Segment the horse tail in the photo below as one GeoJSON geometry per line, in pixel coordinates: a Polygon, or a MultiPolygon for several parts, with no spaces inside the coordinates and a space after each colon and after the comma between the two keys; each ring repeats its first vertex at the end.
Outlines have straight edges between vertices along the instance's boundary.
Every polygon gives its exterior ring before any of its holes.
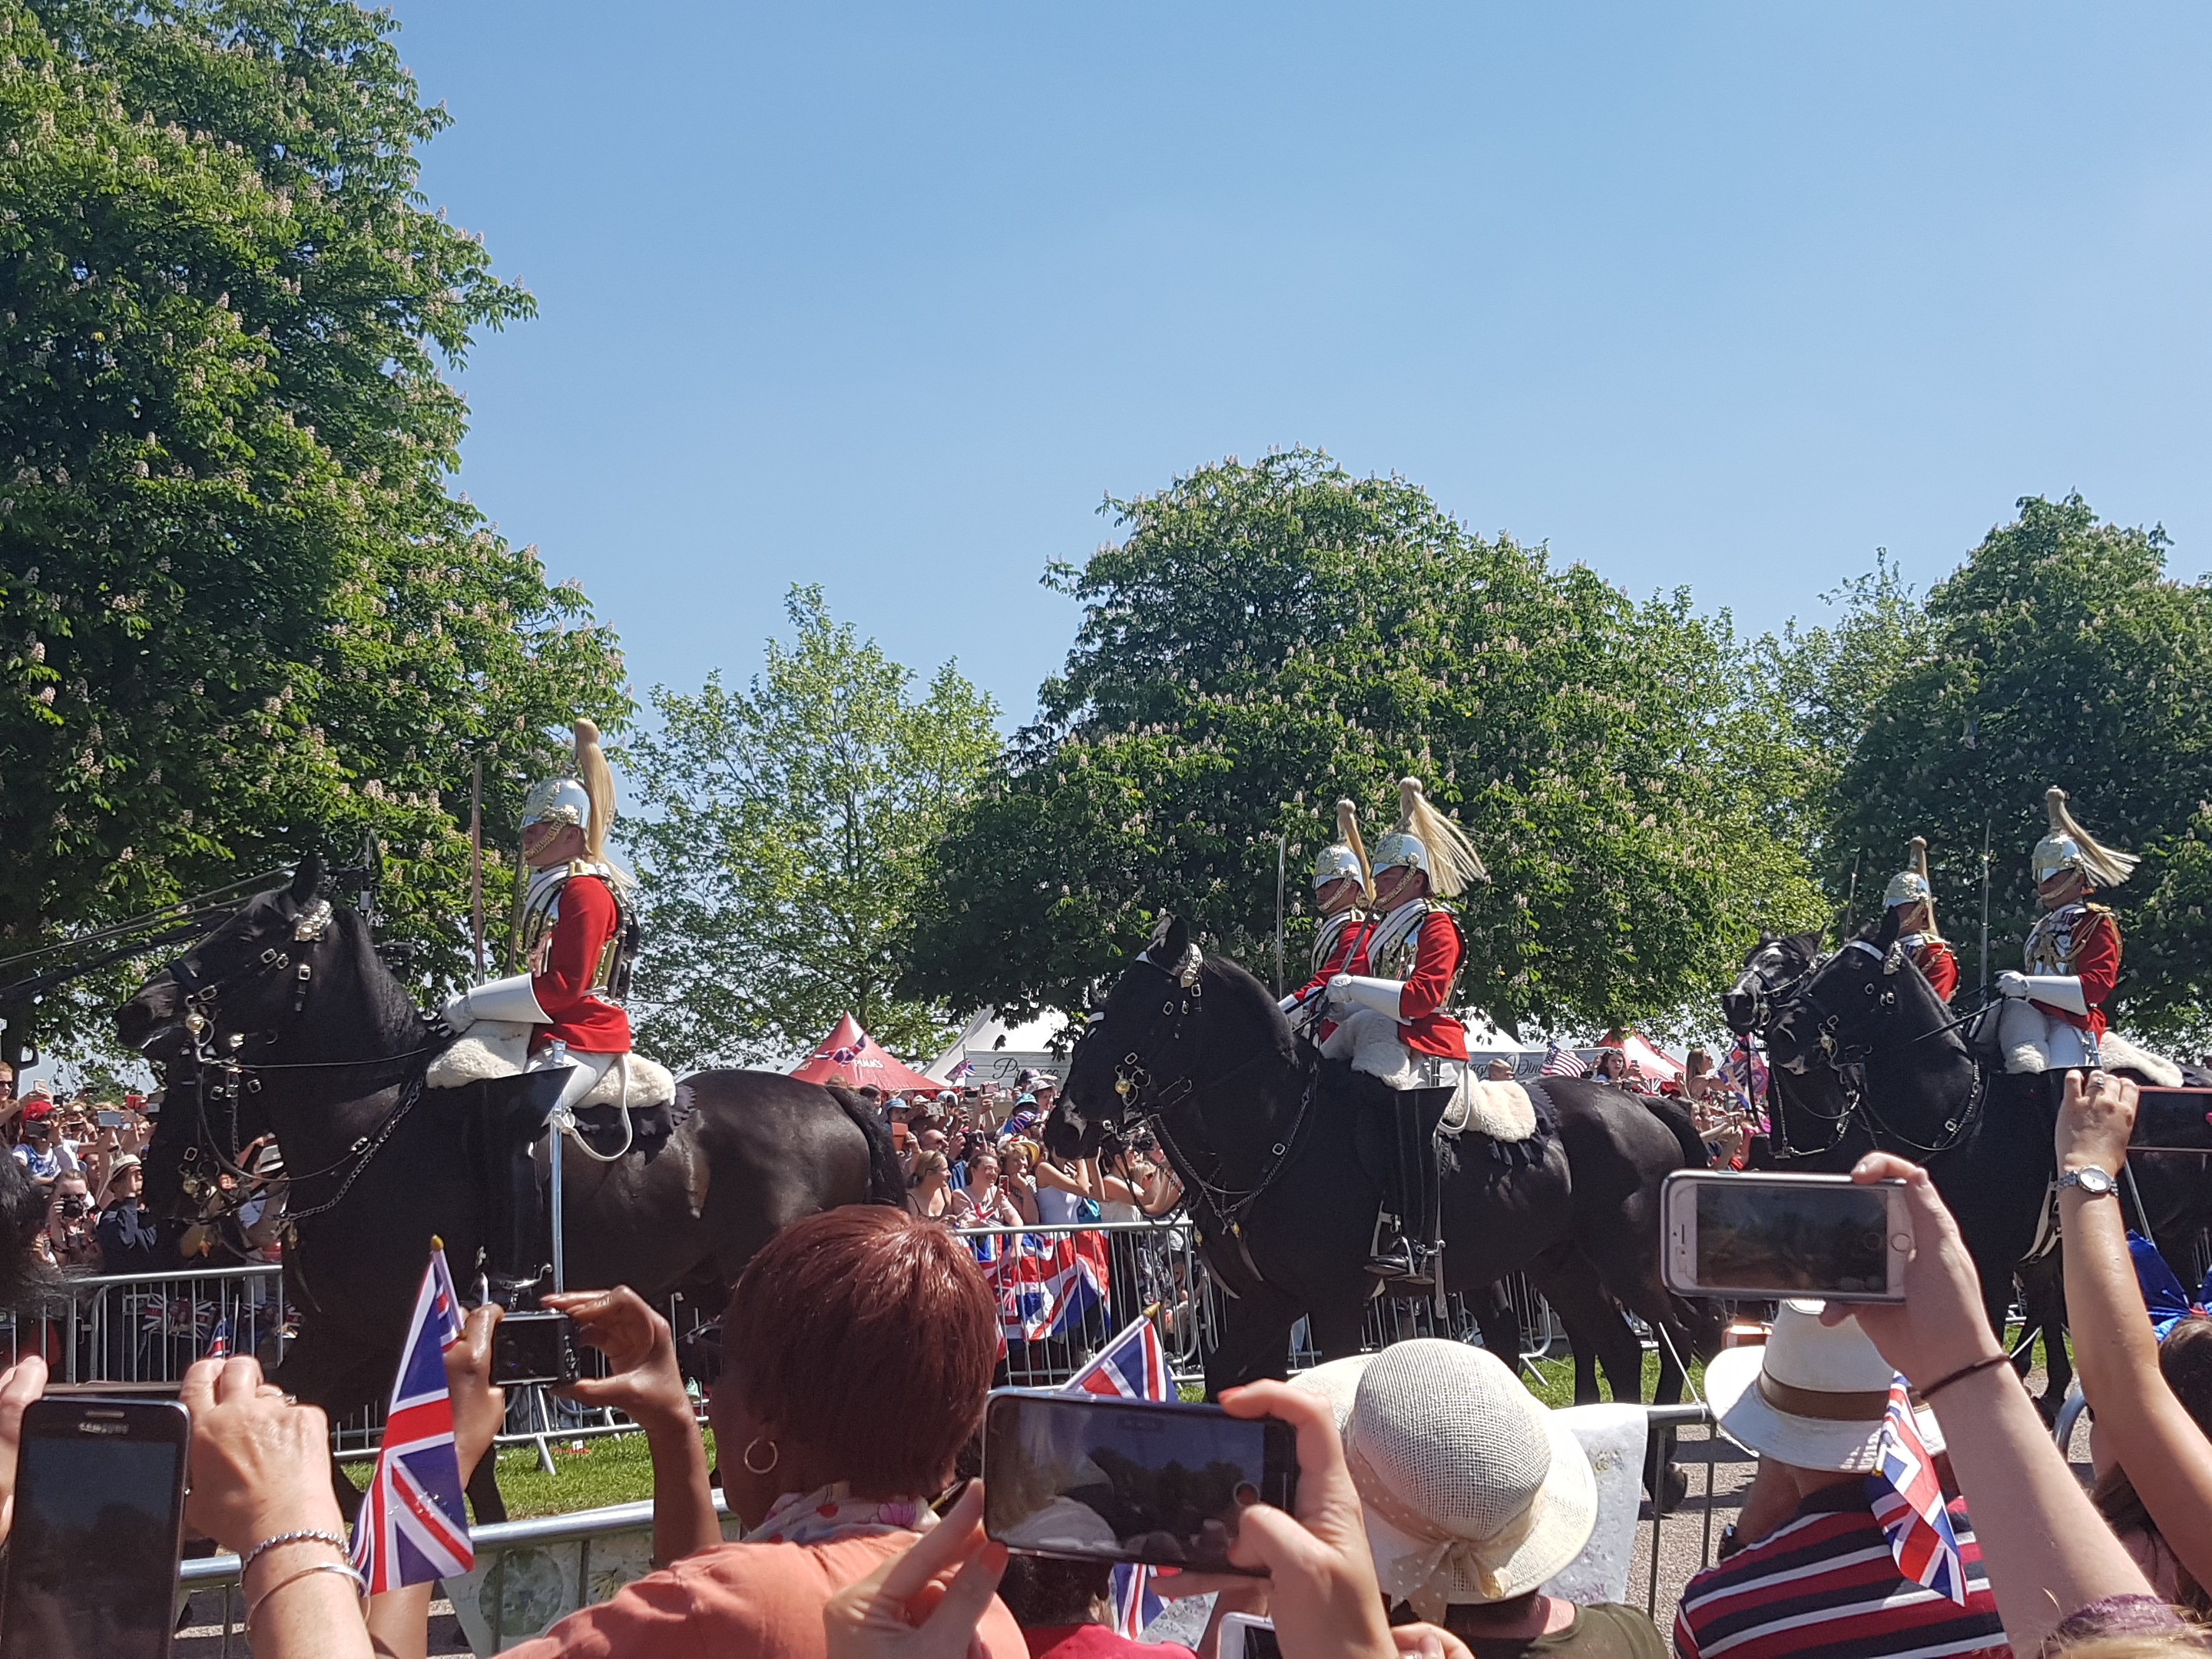
{"type": "Polygon", "coordinates": [[[833,1084],[826,1088],[868,1141],[871,1170],[868,1202],[903,1208],[906,1201],[906,1181],[899,1165],[891,1133],[877,1114],[874,1105],[864,1097],[833,1084]]]}
{"type": "Polygon", "coordinates": [[[1640,1097],[1645,1108],[1673,1133],[1683,1153],[1685,1167],[1699,1170],[1711,1167],[1711,1153],[1687,1112],[1672,1101],[1662,1097],[1640,1097]]]}

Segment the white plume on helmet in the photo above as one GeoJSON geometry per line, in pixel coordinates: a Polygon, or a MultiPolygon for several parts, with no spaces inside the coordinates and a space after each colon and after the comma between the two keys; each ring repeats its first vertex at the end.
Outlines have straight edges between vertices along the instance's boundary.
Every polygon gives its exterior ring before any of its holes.
{"type": "Polygon", "coordinates": [[[1408,777],[1400,781],[1401,813],[1395,827],[1376,844],[1373,863],[1376,870],[1402,866],[1420,869],[1428,876],[1431,891],[1441,897],[1454,897],[1472,882],[1487,882],[1488,874],[1462,829],[1434,809],[1419,779],[1408,777]]]}
{"type": "Polygon", "coordinates": [[[2067,809],[2068,796],[2063,789],[2053,785],[2045,792],[2049,832],[2035,847],[2033,863],[2034,878],[2039,885],[2066,869],[2079,869],[2095,887],[2111,887],[2124,882],[2140,861],[2137,856],[2102,846],[2075,821],[2067,809]]]}
{"type": "Polygon", "coordinates": [[[1356,805],[1347,798],[1336,801],[1337,840],[1321,849],[1313,867],[1312,880],[1316,893],[1337,880],[1349,878],[1358,883],[1364,899],[1372,900],[1372,878],[1367,854],[1358,827],[1356,805]]]}

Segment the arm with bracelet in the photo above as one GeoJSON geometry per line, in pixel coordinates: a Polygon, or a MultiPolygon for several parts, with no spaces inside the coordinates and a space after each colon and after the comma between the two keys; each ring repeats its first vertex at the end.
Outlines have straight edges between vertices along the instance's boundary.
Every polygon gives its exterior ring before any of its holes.
{"type": "Polygon", "coordinates": [[[2136,1119],[2139,1092],[2136,1083],[2106,1073],[2069,1073],[2055,1134],[2068,1315],[2077,1373],[2097,1426],[2100,1446],[2119,1462],[2166,1542],[2198,1584],[2212,1583],[2212,1447],[2160,1373],[2158,1343],[2134,1268],[2117,1188],[2136,1119]]]}

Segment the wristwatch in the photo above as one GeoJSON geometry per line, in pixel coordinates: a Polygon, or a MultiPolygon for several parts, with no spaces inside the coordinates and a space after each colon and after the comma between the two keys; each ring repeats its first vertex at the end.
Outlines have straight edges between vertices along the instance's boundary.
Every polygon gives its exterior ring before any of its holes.
{"type": "Polygon", "coordinates": [[[2076,1187],[2087,1196],[2110,1196],[2117,1191],[2118,1182],[2113,1176],[2100,1167],[2087,1166],[2060,1176],[2056,1184],[2060,1191],[2076,1187]]]}

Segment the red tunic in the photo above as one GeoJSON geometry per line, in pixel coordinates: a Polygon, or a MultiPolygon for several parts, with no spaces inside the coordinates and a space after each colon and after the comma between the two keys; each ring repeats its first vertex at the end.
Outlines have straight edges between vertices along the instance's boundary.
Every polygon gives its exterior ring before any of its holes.
{"type": "Polygon", "coordinates": [[[2080,976],[2087,1016],[2037,1001],[2034,1006],[2043,1012],[2101,1038],[2108,1026],[2102,1006],[2114,990],[2121,959],[2121,939],[2115,917],[2103,907],[2083,904],[2081,915],[2071,928],[2071,957],[2061,964],[2061,970],[2080,976]]]}
{"type": "Polygon", "coordinates": [[[1956,989],[1959,979],[1959,966],[1955,957],[1948,942],[1941,939],[1926,939],[1916,948],[1913,959],[1938,996],[1948,1003],[1956,989]]]}
{"type": "Polygon", "coordinates": [[[543,969],[533,973],[532,984],[539,1006],[552,1019],[532,1036],[533,1050],[558,1039],[572,1048],[590,1053],[626,1053],[633,1045],[626,1012],[588,988],[602,955],[619,924],[616,902],[602,877],[579,874],[570,877],[560,890],[558,915],[543,969]]]}
{"type": "MultiPolygon", "coordinates": [[[[1365,947],[1375,925],[1370,920],[1355,919],[1344,927],[1323,965],[1296,994],[1302,998],[1317,992],[1340,973],[1366,973],[1365,966],[1356,968],[1350,965],[1356,957],[1364,963],[1365,947]]],[[[1316,1041],[1325,1043],[1336,1029],[1336,1021],[1324,1019],[1318,1024],[1316,1041]]]]}
{"type": "Polygon", "coordinates": [[[1424,918],[1418,933],[1413,970],[1401,989],[1400,1012],[1403,1040],[1414,1051],[1464,1060],[1468,1058],[1464,1025],[1443,1010],[1461,963],[1462,948],[1458,929],[1449,915],[1437,909],[1424,918]]]}

